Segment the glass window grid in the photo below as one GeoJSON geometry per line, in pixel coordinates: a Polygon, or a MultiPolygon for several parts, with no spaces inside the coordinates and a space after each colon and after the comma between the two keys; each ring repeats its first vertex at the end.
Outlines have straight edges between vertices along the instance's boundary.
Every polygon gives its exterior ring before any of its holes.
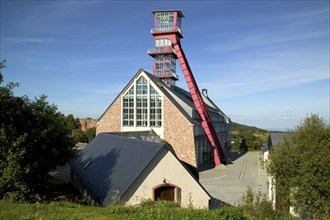
{"type": "Polygon", "coordinates": [[[164,31],[168,31],[173,29],[174,23],[174,12],[160,12],[156,13],[156,31],[160,31],[160,32],[164,31]]]}
{"type": "Polygon", "coordinates": [[[155,62],[156,74],[159,76],[171,76],[173,72],[174,74],[176,70],[176,62],[175,58],[171,55],[158,55],[155,62]]]}
{"type": "Polygon", "coordinates": [[[145,77],[141,76],[136,82],[137,89],[136,104],[136,126],[139,127],[147,127],[148,125],[148,83],[145,77]]]}
{"type": "Polygon", "coordinates": [[[161,127],[162,125],[162,100],[160,95],[155,91],[151,85],[150,86],[150,91],[152,91],[150,94],[150,126],[153,127],[161,127]]]}
{"type": "Polygon", "coordinates": [[[123,99],[123,126],[134,126],[134,86],[132,86],[128,92],[125,95],[123,99]]]}
{"type": "Polygon", "coordinates": [[[152,86],[148,84],[147,80],[143,77],[144,78],[140,78],[136,81],[136,85],[137,93],[135,100],[134,97],[134,86],[126,93],[123,99],[123,126],[127,127],[130,126],[134,126],[134,109],[136,114],[135,123],[136,127],[147,127],[149,122],[150,127],[162,127],[162,98],[152,86]],[[151,112],[148,119],[148,109],[151,112]],[[134,107],[134,100],[136,108],[135,110],[134,107]],[[148,86],[149,88],[149,94],[148,91],[148,86]]]}

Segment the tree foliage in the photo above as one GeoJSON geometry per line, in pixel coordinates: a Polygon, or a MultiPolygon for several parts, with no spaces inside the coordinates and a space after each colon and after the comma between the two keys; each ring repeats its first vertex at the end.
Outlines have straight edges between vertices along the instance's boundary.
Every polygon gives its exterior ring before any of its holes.
{"type": "Polygon", "coordinates": [[[88,139],[88,143],[92,141],[95,137],[96,135],[96,128],[94,127],[92,128],[90,128],[86,130],[85,135],[86,135],[88,139]]]}
{"type": "Polygon", "coordinates": [[[287,197],[286,202],[290,203],[296,210],[300,214],[309,218],[324,218],[329,217],[330,213],[330,127],[317,115],[313,114],[306,118],[303,124],[297,127],[296,131],[288,135],[283,142],[277,145],[275,151],[271,153],[270,157],[271,161],[268,167],[271,175],[275,177],[276,181],[276,190],[287,197]]]}
{"type": "Polygon", "coordinates": [[[75,129],[73,132],[73,138],[76,144],[77,143],[79,142],[84,143],[88,143],[88,138],[84,132],[80,129],[75,129]]]}
{"type": "Polygon", "coordinates": [[[238,204],[238,208],[242,210],[243,212],[248,214],[255,219],[274,219],[272,220],[281,219],[285,219],[287,220],[292,219],[296,219],[288,213],[282,212],[283,211],[274,210],[271,201],[268,200],[266,194],[263,194],[259,191],[253,191],[252,187],[248,186],[246,192],[242,197],[242,199],[238,204]]]}
{"type": "Polygon", "coordinates": [[[80,142],[85,143],[89,143],[95,137],[96,133],[96,128],[94,127],[88,129],[84,132],[81,127],[81,123],[79,118],[73,118],[75,117],[71,114],[70,114],[66,116],[66,122],[69,128],[71,128],[71,135],[76,143],[80,142]]]}
{"type": "Polygon", "coordinates": [[[71,130],[79,129],[81,128],[81,124],[80,123],[79,118],[73,118],[75,117],[71,114],[67,115],[65,119],[68,127],[72,129],[71,130]]]}
{"type": "MultiPolygon", "coordinates": [[[[48,172],[52,169],[56,168],[56,166],[65,164],[73,155],[73,148],[74,144],[71,135],[71,131],[65,120],[65,116],[57,111],[57,106],[50,104],[46,101],[46,95],[32,100],[26,96],[20,97],[16,97],[12,90],[16,84],[10,83],[4,86],[1,85],[3,82],[3,77],[0,71],[0,168],[0,197],[11,196],[15,199],[29,199],[40,190],[41,190],[47,180],[48,172]]],[[[1,69],[6,64],[1,61],[1,69]]]]}
{"type": "Polygon", "coordinates": [[[233,147],[234,150],[238,149],[242,151],[251,150],[260,150],[263,144],[266,140],[268,136],[268,132],[266,130],[260,129],[256,127],[244,125],[233,122],[232,123],[232,131],[231,135],[234,142],[233,147]],[[244,138],[244,144],[242,141],[244,138]]]}

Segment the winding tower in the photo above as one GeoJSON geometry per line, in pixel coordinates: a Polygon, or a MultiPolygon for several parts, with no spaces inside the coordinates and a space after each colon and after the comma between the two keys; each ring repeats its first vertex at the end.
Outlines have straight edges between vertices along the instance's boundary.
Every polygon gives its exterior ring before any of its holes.
{"type": "Polygon", "coordinates": [[[218,165],[222,163],[226,163],[226,158],[217,135],[203,99],[188,62],[180,43],[180,39],[184,38],[181,29],[181,20],[184,16],[180,10],[170,10],[168,11],[153,11],[154,19],[154,27],[151,31],[151,33],[154,37],[154,49],[148,50],[148,54],[154,58],[153,71],[154,75],[162,79],[170,86],[175,85],[175,83],[179,78],[176,72],[176,60],[178,59],[184,76],[186,81],[195,106],[201,120],[201,124],[205,133],[213,155],[215,164],[218,165]]]}

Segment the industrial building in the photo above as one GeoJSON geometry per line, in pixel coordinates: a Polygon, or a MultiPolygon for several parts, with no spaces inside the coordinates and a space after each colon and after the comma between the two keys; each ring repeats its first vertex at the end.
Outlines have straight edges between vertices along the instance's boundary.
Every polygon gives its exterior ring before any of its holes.
{"type": "Polygon", "coordinates": [[[137,205],[144,201],[151,200],[155,201],[160,200],[172,201],[180,203],[181,207],[208,208],[212,208],[216,202],[201,185],[185,164],[178,159],[170,146],[156,135],[152,132],[139,132],[125,133],[120,134],[108,133],[100,133],[71,163],[71,178],[73,183],[80,192],[83,193],[91,204],[106,206],[113,203],[118,203],[128,205],[137,205]]]}
{"type": "Polygon", "coordinates": [[[179,59],[183,55],[179,55],[183,52],[181,48],[175,50],[173,41],[177,42],[183,35],[181,29],[181,18],[185,17],[181,11],[176,10],[174,11],[157,11],[153,12],[155,20],[155,26],[151,31],[155,38],[154,49],[148,51],[149,56],[154,57],[153,74],[141,69],[137,72],[100,117],[97,122],[97,133],[106,132],[146,131],[151,130],[155,131],[158,135],[172,146],[179,159],[197,168],[201,168],[205,165],[217,162],[218,158],[217,154],[224,156],[223,152],[231,147],[231,121],[207,95],[205,88],[201,95],[196,83],[192,85],[190,81],[194,81],[192,74],[190,74],[192,79],[187,80],[187,76],[185,76],[190,91],[188,92],[174,84],[180,78],[176,72],[176,58],[180,61],[181,67],[187,69],[188,63],[186,59],[179,59]],[[201,108],[196,107],[196,99],[205,107],[204,111],[201,113],[201,108]],[[220,146],[213,147],[211,143],[219,140],[221,144],[221,149],[216,149],[220,146]],[[215,129],[212,137],[212,131],[204,129],[208,126],[215,129]],[[203,119],[206,114],[209,118],[203,119]],[[196,98],[196,94],[200,96],[196,98]]]}
{"type": "MultiPolygon", "coordinates": [[[[206,136],[200,123],[200,119],[193,102],[190,93],[174,85],[170,86],[154,75],[140,69],[123,90],[111,104],[97,121],[97,134],[104,132],[148,131],[153,130],[161,138],[170,144],[179,158],[183,161],[197,168],[201,168],[205,165],[212,164],[214,161],[207,141],[206,136]]],[[[230,119],[224,114],[219,109],[204,92],[203,97],[208,109],[219,138],[224,148],[230,148],[230,119]]]]}
{"type": "Polygon", "coordinates": [[[151,31],[155,38],[155,48],[147,53],[154,58],[153,74],[142,69],[138,70],[132,78],[99,118],[96,124],[96,137],[71,163],[71,178],[74,185],[94,203],[105,206],[113,202],[118,202],[128,205],[136,205],[146,200],[164,200],[178,202],[182,207],[211,208],[217,203],[198,181],[198,170],[210,165],[218,165],[226,162],[225,151],[230,148],[231,141],[230,132],[231,121],[208,96],[206,88],[200,93],[178,39],[183,37],[181,30],[181,19],[184,14],[180,11],[154,11],[155,27],[151,31]],[[188,86],[189,92],[175,85],[175,83],[179,78],[176,72],[176,59],[178,59],[188,86]]]}

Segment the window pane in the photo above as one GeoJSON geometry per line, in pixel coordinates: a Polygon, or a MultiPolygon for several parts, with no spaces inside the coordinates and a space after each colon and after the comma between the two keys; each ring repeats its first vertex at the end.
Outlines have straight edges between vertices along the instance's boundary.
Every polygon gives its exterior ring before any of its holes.
{"type": "Polygon", "coordinates": [[[129,90],[129,94],[134,94],[134,86],[129,90]]]}

